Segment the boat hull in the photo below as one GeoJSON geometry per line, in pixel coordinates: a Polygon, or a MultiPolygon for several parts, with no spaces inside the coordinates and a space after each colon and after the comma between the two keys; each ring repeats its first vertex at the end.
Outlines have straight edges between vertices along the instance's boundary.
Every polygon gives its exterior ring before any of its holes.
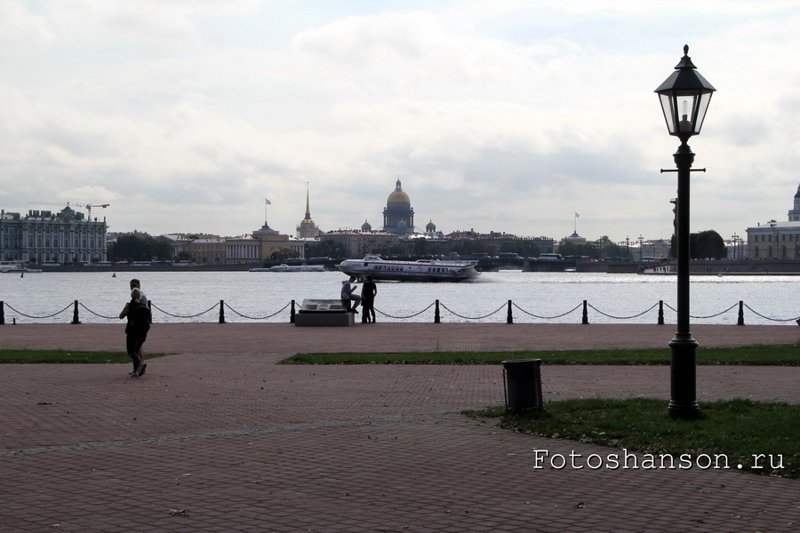
{"type": "Polygon", "coordinates": [[[417,262],[387,261],[381,260],[345,260],[338,266],[339,270],[349,275],[362,279],[369,275],[374,281],[405,281],[428,282],[454,282],[467,281],[477,278],[479,274],[472,263],[417,262]]]}

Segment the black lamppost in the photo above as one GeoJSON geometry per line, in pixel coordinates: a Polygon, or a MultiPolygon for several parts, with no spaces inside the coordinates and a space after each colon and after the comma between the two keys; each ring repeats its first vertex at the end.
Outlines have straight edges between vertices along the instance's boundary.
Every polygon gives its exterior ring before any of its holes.
{"type": "Polygon", "coordinates": [[[667,411],[670,417],[688,419],[697,418],[700,412],[696,397],[696,354],[697,342],[693,339],[690,329],[690,285],[689,272],[690,238],[690,176],[694,155],[687,142],[690,137],[700,133],[714,87],[697,71],[688,54],[688,45],[684,45],[683,56],[672,74],[656,89],[670,135],[677,136],[682,142],[674,155],[678,176],[677,221],[676,241],[677,253],[677,332],[669,344],[671,348],[671,399],[667,411]]]}

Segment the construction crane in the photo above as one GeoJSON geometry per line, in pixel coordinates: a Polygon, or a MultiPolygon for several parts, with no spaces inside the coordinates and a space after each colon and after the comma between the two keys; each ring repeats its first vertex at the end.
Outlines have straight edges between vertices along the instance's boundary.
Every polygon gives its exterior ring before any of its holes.
{"type": "Polygon", "coordinates": [[[110,204],[106,203],[104,204],[86,204],[85,207],[87,211],[88,215],[88,220],[91,221],[91,210],[93,207],[106,208],[110,206],[110,204]]]}

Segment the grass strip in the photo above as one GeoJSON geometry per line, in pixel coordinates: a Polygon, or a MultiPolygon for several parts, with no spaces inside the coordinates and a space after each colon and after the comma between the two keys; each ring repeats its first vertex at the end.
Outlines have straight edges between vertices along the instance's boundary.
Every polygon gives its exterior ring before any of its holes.
{"type": "MultiPolygon", "coordinates": [[[[500,427],[543,437],[566,439],[618,448],[608,453],[616,454],[620,469],[624,464],[625,455],[622,449],[647,455],[638,459],[637,468],[648,468],[647,458],[652,456],[654,469],[665,465],[672,468],[713,469],[718,468],[800,479],[800,406],[781,403],[754,402],[742,399],[701,403],[701,419],[691,421],[677,420],[666,416],[667,401],[658,399],[586,399],[548,402],[540,414],[507,415],[503,407],[493,407],[485,410],[464,412],[466,416],[498,418],[500,427]],[[662,455],[672,457],[673,461],[662,459],[662,455]]],[[[600,454],[604,469],[614,467],[606,454],[600,454]]],[[[588,464],[598,465],[596,457],[587,464],[585,456],[576,461],[588,469],[588,464]]],[[[571,468],[573,461],[566,452],[566,468],[571,468]]],[[[551,458],[543,459],[543,466],[549,467],[551,458]]],[[[556,458],[555,467],[560,466],[560,458],[556,458]]],[[[634,464],[628,460],[629,469],[634,464]]]]}
{"type": "MultiPolygon", "coordinates": [[[[299,353],[280,362],[287,364],[498,364],[504,360],[515,359],[541,359],[545,364],[618,365],[665,365],[670,363],[670,349],[666,347],[654,349],[613,349],[591,350],[538,351],[493,352],[403,352],[381,353],[299,353]]],[[[800,365],[800,344],[793,345],[765,345],[718,348],[701,346],[696,351],[698,365],[761,365],[794,366],[800,365]]]]}
{"type": "MultiPolygon", "coordinates": [[[[131,359],[125,352],[87,351],[52,350],[0,349],[0,364],[95,364],[130,363],[131,359]]],[[[167,355],[162,353],[144,353],[147,360],[167,355]]]]}

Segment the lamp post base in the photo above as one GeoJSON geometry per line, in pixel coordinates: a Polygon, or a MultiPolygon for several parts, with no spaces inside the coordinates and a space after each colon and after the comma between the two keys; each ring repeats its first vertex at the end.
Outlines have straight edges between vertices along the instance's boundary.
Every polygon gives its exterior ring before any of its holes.
{"type": "Polygon", "coordinates": [[[689,420],[700,418],[700,409],[696,397],[696,349],[698,345],[690,333],[677,333],[669,343],[671,350],[671,399],[668,406],[668,415],[673,418],[685,419],[689,420]]]}

